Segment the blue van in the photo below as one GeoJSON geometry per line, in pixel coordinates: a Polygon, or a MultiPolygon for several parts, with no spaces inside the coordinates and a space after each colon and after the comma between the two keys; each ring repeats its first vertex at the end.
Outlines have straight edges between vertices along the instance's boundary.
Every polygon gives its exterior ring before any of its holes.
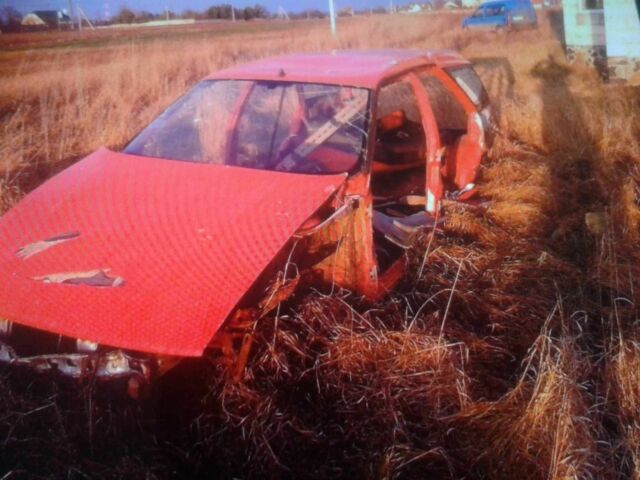
{"type": "Polygon", "coordinates": [[[489,29],[497,31],[505,29],[526,28],[537,28],[537,18],[535,10],[530,0],[493,0],[481,4],[473,14],[463,20],[462,25],[463,29],[473,28],[476,29],[489,29]]]}

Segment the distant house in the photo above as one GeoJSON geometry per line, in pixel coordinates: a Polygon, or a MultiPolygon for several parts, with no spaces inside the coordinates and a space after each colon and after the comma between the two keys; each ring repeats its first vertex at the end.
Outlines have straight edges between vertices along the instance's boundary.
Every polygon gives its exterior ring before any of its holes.
{"type": "Polygon", "coordinates": [[[433,3],[427,2],[425,3],[411,3],[404,6],[398,8],[398,12],[402,13],[413,14],[420,13],[432,10],[434,8],[433,3]]]}
{"type": "Polygon", "coordinates": [[[640,76],[640,2],[633,0],[563,0],[563,10],[566,51],[569,62],[581,57],[612,79],[635,80],[640,76]]]}
{"type": "Polygon", "coordinates": [[[72,27],[72,21],[68,14],[64,11],[48,10],[41,10],[39,11],[34,11],[24,16],[21,23],[25,27],[29,27],[35,29],[60,29],[72,27]]]}

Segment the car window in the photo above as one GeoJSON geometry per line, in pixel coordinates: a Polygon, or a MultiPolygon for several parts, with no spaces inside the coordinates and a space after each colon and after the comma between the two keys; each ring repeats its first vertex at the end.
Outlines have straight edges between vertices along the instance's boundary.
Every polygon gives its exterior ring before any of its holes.
{"type": "Polygon", "coordinates": [[[485,107],[489,104],[489,100],[488,95],[480,79],[473,68],[470,66],[464,66],[462,67],[450,68],[445,70],[454,80],[476,107],[481,109],[485,107]]]}
{"type": "Polygon", "coordinates": [[[334,85],[326,85],[286,82],[219,80],[202,82],[169,108],[131,141],[124,149],[125,153],[162,158],[207,163],[216,163],[251,168],[306,173],[338,173],[355,171],[361,163],[366,144],[370,92],[365,89],[334,85]]]}
{"type": "Polygon", "coordinates": [[[377,110],[377,120],[397,110],[402,110],[409,121],[419,123],[421,122],[421,118],[418,105],[412,87],[408,82],[400,81],[382,87],[379,92],[377,110]]]}
{"type": "Polygon", "coordinates": [[[502,15],[506,12],[505,5],[499,4],[497,5],[487,5],[483,6],[478,9],[479,16],[495,16],[502,15]]]}
{"type": "Polygon", "coordinates": [[[374,152],[374,161],[390,164],[411,164],[424,159],[426,146],[426,139],[418,104],[412,87],[407,81],[400,81],[382,87],[379,92],[376,117],[377,129],[376,148],[374,152]]]}
{"type": "Polygon", "coordinates": [[[419,77],[429,96],[431,107],[439,129],[442,130],[462,130],[466,131],[467,125],[467,116],[463,107],[450,91],[444,86],[440,80],[427,74],[420,74],[419,77]]]}
{"type": "Polygon", "coordinates": [[[244,109],[239,118],[236,134],[237,138],[234,164],[242,166],[267,169],[276,150],[290,133],[291,121],[294,117],[298,102],[295,85],[290,84],[271,85],[265,83],[254,85],[248,98],[244,109]]]}
{"type": "Polygon", "coordinates": [[[124,152],[146,156],[207,163],[222,163],[228,139],[227,128],[235,106],[243,89],[247,89],[251,82],[240,81],[236,82],[205,82],[198,85],[167,109],[129,143],[124,152]]]}

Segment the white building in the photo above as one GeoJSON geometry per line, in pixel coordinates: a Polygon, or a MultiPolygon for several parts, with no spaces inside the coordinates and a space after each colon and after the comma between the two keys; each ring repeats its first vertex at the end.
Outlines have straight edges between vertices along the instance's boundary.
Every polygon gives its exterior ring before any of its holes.
{"type": "Polygon", "coordinates": [[[568,59],[572,61],[579,56],[608,74],[613,79],[635,79],[640,76],[640,3],[635,0],[563,0],[565,40],[568,59]]]}

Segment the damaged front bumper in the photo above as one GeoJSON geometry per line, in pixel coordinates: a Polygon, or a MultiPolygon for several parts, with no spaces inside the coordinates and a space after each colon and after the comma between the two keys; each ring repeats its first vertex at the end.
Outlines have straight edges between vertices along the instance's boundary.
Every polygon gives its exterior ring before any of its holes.
{"type": "Polygon", "coordinates": [[[41,374],[56,374],[76,380],[95,379],[102,381],[108,381],[121,379],[127,381],[127,393],[133,398],[138,398],[139,390],[150,383],[154,372],[158,367],[156,358],[139,358],[130,355],[121,350],[116,350],[105,352],[58,354],[49,354],[20,357],[12,347],[0,340],[0,365],[2,364],[25,368],[41,374]]]}

